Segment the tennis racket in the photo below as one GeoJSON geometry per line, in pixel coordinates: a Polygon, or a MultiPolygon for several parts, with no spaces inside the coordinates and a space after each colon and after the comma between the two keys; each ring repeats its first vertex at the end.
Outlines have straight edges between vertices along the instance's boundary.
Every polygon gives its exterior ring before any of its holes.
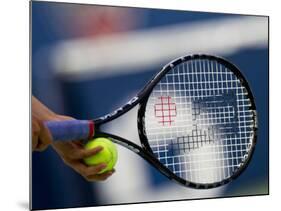
{"type": "Polygon", "coordinates": [[[237,67],[222,58],[209,55],[189,55],[174,60],[164,66],[138,94],[122,107],[102,117],[92,120],[49,121],[45,123],[55,141],[68,141],[92,138],[94,136],[110,138],[114,142],[123,146],[136,153],[146,160],[167,177],[185,186],[202,189],[218,187],[231,181],[240,175],[247,166],[252,156],[255,147],[257,134],[257,115],[253,95],[246,80],[237,67]],[[119,117],[137,105],[139,105],[136,124],[137,124],[141,146],[116,135],[102,132],[100,126],[119,117]]]}

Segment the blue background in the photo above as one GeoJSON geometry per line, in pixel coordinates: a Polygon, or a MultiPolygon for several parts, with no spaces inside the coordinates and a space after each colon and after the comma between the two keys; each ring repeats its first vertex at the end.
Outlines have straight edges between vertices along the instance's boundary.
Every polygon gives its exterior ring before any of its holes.
{"type": "MultiPolygon", "coordinates": [[[[37,97],[51,109],[59,113],[72,116],[79,119],[87,119],[97,117],[112,111],[112,105],[119,105],[121,99],[130,99],[158,70],[153,69],[144,71],[139,71],[135,74],[120,75],[109,77],[105,79],[97,79],[91,78],[87,80],[72,82],[53,76],[47,53],[40,57],[35,56],[47,46],[51,46],[63,40],[77,37],[69,33],[58,33],[57,29],[62,27],[52,13],[68,13],[68,8],[65,4],[41,2],[32,2],[32,94],[37,97]]],[[[240,177],[238,183],[231,183],[226,187],[225,196],[249,194],[246,189],[240,187],[254,187],[261,183],[262,188],[259,194],[266,193],[268,188],[268,108],[268,80],[268,46],[257,49],[253,48],[245,49],[225,57],[241,69],[251,88],[255,99],[258,113],[258,124],[259,124],[257,145],[251,163],[246,170],[240,177]]],[[[100,205],[100,198],[94,184],[90,186],[81,176],[65,165],[53,149],[49,147],[45,152],[32,154],[32,209],[56,208],[100,205]]],[[[234,15],[194,12],[185,12],[149,9],[135,9],[137,14],[141,14],[147,20],[138,24],[134,29],[145,29],[183,22],[195,22],[212,19],[222,19],[234,15]]],[[[148,166],[151,176],[151,184],[157,186],[169,181],[152,168],[148,166]]]]}

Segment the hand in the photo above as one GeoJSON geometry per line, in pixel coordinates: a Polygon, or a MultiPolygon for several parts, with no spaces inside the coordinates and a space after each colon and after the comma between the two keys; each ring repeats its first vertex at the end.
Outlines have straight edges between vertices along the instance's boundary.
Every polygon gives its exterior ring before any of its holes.
{"type": "Polygon", "coordinates": [[[55,119],[56,117],[55,113],[50,110],[34,97],[32,95],[32,150],[35,151],[42,151],[46,149],[51,142],[51,136],[49,132],[45,126],[44,125],[44,121],[55,119]]]}
{"type": "Polygon", "coordinates": [[[115,172],[114,170],[100,174],[97,173],[106,167],[106,163],[102,163],[94,166],[87,166],[83,161],[84,158],[97,154],[98,152],[102,150],[102,147],[97,147],[90,150],[86,150],[83,146],[82,141],[62,142],[57,141],[52,143],[52,138],[48,130],[44,125],[44,121],[57,121],[70,120],[75,118],[56,114],[50,110],[34,97],[32,97],[32,150],[39,151],[45,150],[50,143],[53,148],[59,155],[65,163],[77,172],[87,180],[90,181],[101,181],[106,179],[115,172]]]}
{"type": "MultiPolygon", "coordinates": [[[[94,155],[101,151],[103,149],[101,146],[88,150],[84,149],[84,147],[82,141],[78,140],[76,141],[67,142],[63,142],[57,141],[52,143],[51,145],[54,149],[59,155],[66,165],[67,165],[77,172],[79,174],[85,178],[86,180],[90,182],[95,181],[101,181],[105,180],[115,172],[115,170],[109,171],[101,174],[97,174],[103,169],[106,168],[106,163],[102,163],[97,165],[89,166],[84,163],[83,159],[94,155]]],[[[59,121],[68,120],[74,119],[74,118],[66,116],[60,115],[56,115],[56,116],[53,120],[59,121]]]]}
{"type": "Polygon", "coordinates": [[[102,163],[97,165],[91,166],[86,165],[83,161],[84,158],[94,155],[101,151],[103,149],[101,146],[88,150],[84,149],[81,141],[74,141],[70,142],[56,142],[52,143],[53,148],[55,149],[65,163],[66,164],[72,168],[78,173],[82,176],[88,181],[102,181],[106,179],[114,173],[114,170],[100,174],[97,173],[99,172],[106,167],[106,163],[102,163]]]}

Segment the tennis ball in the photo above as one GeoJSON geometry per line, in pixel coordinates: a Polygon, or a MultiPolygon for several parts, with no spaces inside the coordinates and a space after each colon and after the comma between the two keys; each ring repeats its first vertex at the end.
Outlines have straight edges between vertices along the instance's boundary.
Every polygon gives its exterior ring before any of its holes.
{"type": "Polygon", "coordinates": [[[101,170],[99,173],[100,174],[113,169],[117,161],[118,157],[117,149],[115,145],[110,141],[111,140],[106,138],[100,137],[101,138],[96,138],[89,141],[88,141],[84,147],[86,148],[84,149],[91,149],[102,145],[103,149],[95,155],[85,158],[84,161],[87,165],[96,165],[102,163],[106,163],[107,165],[107,167],[101,170]]]}

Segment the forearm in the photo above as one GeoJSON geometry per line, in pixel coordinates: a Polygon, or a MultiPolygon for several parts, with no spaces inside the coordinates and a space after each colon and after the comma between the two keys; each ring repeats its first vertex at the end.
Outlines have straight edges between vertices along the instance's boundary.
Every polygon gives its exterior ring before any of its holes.
{"type": "Polygon", "coordinates": [[[34,117],[38,120],[42,122],[55,119],[56,118],[56,114],[40,102],[36,97],[32,96],[32,117],[34,117]]]}

